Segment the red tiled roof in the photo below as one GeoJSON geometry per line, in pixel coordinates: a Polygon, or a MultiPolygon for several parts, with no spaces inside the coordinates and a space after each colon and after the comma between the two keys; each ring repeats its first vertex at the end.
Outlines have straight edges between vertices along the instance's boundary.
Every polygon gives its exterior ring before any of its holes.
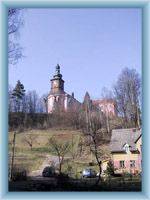
{"type": "Polygon", "coordinates": [[[93,105],[103,104],[104,103],[111,103],[115,104],[115,101],[112,99],[100,99],[98,100],[92,100],[93,105]]]}

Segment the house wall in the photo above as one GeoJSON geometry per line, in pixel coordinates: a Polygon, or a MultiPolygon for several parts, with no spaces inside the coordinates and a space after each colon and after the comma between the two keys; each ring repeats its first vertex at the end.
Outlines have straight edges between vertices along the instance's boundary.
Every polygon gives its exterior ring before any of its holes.
{"type": "Polygon", "coordinates": [[[120,173],[124,172],[135,173],[137,171],[141,171],[141,165],[139,161],[139,154],[137,153],[133,153],[129,151],[128,153],[112,153],[112,159],[114,163],[114,167],[116,168],[116,172],[122,172],[120,173]],[[131,168],[130,166],[130,162],[131,160],[135,160],[135,167],[131,168]],[[124,161],[125,167],[126,168],[121,168],[120,165],[120,161],[124,161]]]}
{"type": "Polygon", "coordinates": [[[60,107],[59,108],[63,110],[64,109],[64,105],[65,97],[64,95],[54,95],[56,96],[53,95],[49,95],[48,100],[48,113],[52,113],[53,112],[55,108],[55,104],[56,104],[60,107]]]}
{"type": "Polygon", "coordinates": [[[103,102],[104,103],[99,103],[99,107],[101,108],[101,111],[109,115],[110,116],[115,116],[116,115],[115,108],[114,104],[113,103],[103,102]]]}
{"type": "Polygon", "coordinates": [[[50,95],[48,98],[48,106],[47,104],[48,109],[48,113],[51,113],[53,110],[54,102],[54,98],[55,100],[54,96],[50,95]]]}
{"type": "Polygon", "coordinates": [[[136,148],[139,150],[140,154],[138,156],[138,162],[141,169],[142,167],[142,137],[140,137],[136,143],[136,148]]]}

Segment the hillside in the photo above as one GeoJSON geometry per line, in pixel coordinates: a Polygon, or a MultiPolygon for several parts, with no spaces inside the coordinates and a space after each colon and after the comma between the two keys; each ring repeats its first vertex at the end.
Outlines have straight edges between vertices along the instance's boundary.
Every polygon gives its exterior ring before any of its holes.
{"type": "MultiPolygon", "coordinates": [[[[68,171],[66,172],[70,171],[73,175],[74,176],[78,176],[80,171],[84,168],[89,166],[90,161],[91,162],[95,162],[95,157],[90,152],[90,150],[86,143],[85,137],[83,135],[80,131],[74,130],[64,130],[54,129],[51,129],[47,130],[32,130],[23,132],[16,135],[15,156],[15,161],[14,163],[16,168],[26,169],[27,170],[29,174],[33,171],[41,169],[44,163],[48,164],[49,163],[44,161],[48,158],[47,157],[55,156],[57,157],[55,153],[51,151],[48,144],[48,140],[52,137],[64,143],[67,141],[71,144],[73,144],[72,149],[72,150],[68,152],[65,156],[65,160],[62,168],[63,172],[68,171]],[[28,143],[31,139],[32,141],[32,149],[31,147],[28,143]]],[[[9,156],[11,159],[12,152],[12,148],[13,132],[9,132],[9,156]]],[[[101,148],[106,156],[107,157],[109,157],[109,151],[108,144],[103,144],[101,148]]],[[[93,168],[97,169],[96,162],[93,166],[93,168]]]]}

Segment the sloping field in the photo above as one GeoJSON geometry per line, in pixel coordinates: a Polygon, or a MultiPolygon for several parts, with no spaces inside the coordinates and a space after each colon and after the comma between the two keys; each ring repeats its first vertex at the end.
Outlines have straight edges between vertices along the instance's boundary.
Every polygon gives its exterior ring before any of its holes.
{"type": "MultiPolygon", "coordinates": [[[[89,163],[94,161],[95,163],[95,158],[93,154],[90,152],[90,148],[86,145],[86,141],[83,140],[85,139],[83,135],[80,131],[72,130],[64,130],[51,129],[47,130],[31,130],[20,133],[16,135],[15,152],[15,160],[14,165],[15,163],[16,168],[26,169],[29,173],[33,171],[39,170],[45,161],[48,155],[51,156],[58,156],[53,152],[51,152],[50,147],[48,143],[48,140],[52,137],[53,137],[57,140],[62,142],[68,142],[73,145],[73,149],[69,152],[65,155],[65,162],[63,165],[63,169],[62,167],[63,172],[69,172],[75,174],[79,174],[84,168],[89,167],[89,163]],[[83,141],[82,152],[80,152],[81,146],[80,147],[80,143],[81,139],[83,141]],[[30,141],[30,143],[32,139],[32,149],[28,142],[30,141]],[[74,159],[72,159],[72,154],[72,150],[74,155],[75,155],[74,159]]],[[[11,164],[12,146],[13,137],[14,133],[13,132],[9,132],[9,160],[11,164]]],[[[108,144],[100,146],[104,153],[104,157],[106,156],[108,157],[110,153],[109,151],[108,144]]],[[[97,170],[96,162],[93,168],[97,170]]]]}
{"type": "MultiPolygon", "coordinates": [[[[16,135],[15,152],[15,165],[19,167],[27,169],[28,171],[32,171],[38,169],[39,167],[43,162],[46,157],[47,154],[53,154],[51,153],[49,148],[48,139],[52,137],[52,136],[56,138],[56,140],[67,141],[72,142],[72,140],[75,144],[76,150],[77,150],[79,139],[81,137],[81,133],[77,131],[69,130],[55,130],[51,129],[49,130],[32,130],[23,132],[16,135]],[[26,141],[27,140],[33,140],[32,143],[32,151],[29,145],[26,141]]],[[[9,135],[9,158],[11,158],[12,152],[12,144],[14,132],[10,132],[9,135]]]]}

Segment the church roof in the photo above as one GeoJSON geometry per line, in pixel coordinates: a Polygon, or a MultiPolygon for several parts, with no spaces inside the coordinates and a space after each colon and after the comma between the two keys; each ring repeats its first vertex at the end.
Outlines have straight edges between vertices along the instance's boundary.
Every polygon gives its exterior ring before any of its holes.
{"type": "Polygon", "coordinates": [[[51,95],[63,95],[67,94],[65,91],[61,90],[57,91],[54,92],[50,91],[50,94],[49,92],[48,96],[51,95]]]}

